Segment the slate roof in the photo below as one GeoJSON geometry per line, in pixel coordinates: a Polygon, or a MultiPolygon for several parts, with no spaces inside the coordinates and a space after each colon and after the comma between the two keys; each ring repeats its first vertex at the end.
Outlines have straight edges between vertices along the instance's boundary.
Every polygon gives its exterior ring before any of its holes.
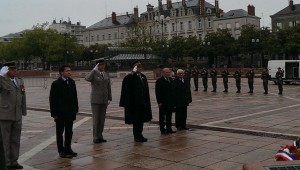
{"type": "Polygon", "coordinates": [[[235,10],[230,10],[230,11],[226,13],[218,19],[217,20],[233,19],[236,18],[251,17],[260,18],[256,16],[252,16],[248,14],[248,12],[242,9],[237,9],[235,10]]]}
{"type": "Polygon", "coordinates": [[[133,21],[133,14],[130,14],[126,15],[116,16],[117,23],[112,23],[112,17],[109,17],[104,19],[100,21],[95,24],[94,24],[87,28],[88,29],[105,28],[117,26],[125,25],[133,23],[134,19],[133,21]]]}
{"type": "Polygon", "coordinates": [[[290,6],[285,7],[285,8],[278,12],[273,15],[270,16],[273,17],[285,15],[296,14],[299,14],[300,12],[300,4],[294,4],[295,8],[295,10],[292,10],[290,7],[290,6]]]}
{"type": "MultiPolygon", "coordinates": [[[[190,8],[195,7],[199,8],[200,4],[199,6],[199,0],[187,0],[186,2],[187,8],[190,8]]],[[[172,5],[172,9],[176,9],[184,7],[182,5],[182,2],[173,2],[172,5]]],[[[210,8],[214,9],[215,7],[215,6],[205,1],[205,6],[206,8],[210,8]]],[[[167,4],[163,4],[163,11],[168,11],[169,9],[167,8],[167,4]]],[[[155,12],[159,10],[159,9],[158,5],[157,7],[153,8],[154,13],[155,12]]],[[[145,13],[142,13],[142,15],[145,14],[147,14],[147,12],[143,12],[145,13]]],[[[199,10],[200,12],[200,9],[199,10]]]]}

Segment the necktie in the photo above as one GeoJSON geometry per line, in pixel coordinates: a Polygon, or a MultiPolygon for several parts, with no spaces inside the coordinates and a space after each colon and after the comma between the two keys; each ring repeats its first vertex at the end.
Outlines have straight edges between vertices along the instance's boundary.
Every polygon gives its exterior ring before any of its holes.
{"type": "Polygon", "coordinates": [[[104,78],[103,72],[100,73],[102,78],[103,80],[104,78]]]}
{"type": "Polygon", "coordinates": [[[69,82],[67,78],[65,81],[68,86],[69,82]]]}
{"type": "Polygon", "coordinates": [[[13,83],[16,88],[17,86],[16,84],[13,79],[12,82],[13,83]]]}

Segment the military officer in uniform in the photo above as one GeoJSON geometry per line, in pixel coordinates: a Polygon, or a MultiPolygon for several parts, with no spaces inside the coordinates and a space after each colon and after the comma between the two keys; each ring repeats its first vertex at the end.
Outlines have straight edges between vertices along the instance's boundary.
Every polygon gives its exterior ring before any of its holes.
{"type": "Polygon", "coordinates": [[[277,71],[275,76],[277,80],[277,82],[279,93],[277,94],[282,95],[283,89],[282,85],[283,87],[283,85],[284,70],[283,70],[279,67],[278,67],[278,71],[277,71]]]}
{"type": "Polygon", "coordinates": [[[93,141],[95,144],[100,143],[106,142],[106,141],[103,137],[103,133],[105,121],[107,107],[110,102],[112,99],[111,87],[111,83],[110,78],[107,72],[105,72],[105,60],[103,59],[99,59],[97,60],[96,61],[96,65],[92,71],[88,74],[86,75],[85,80],[90,82],[91,84],[91,95],[90,99],[92,111],[93,119],[93,141]]]}
{"type": "Polygon", "coordinates": [[[270,78],[270,76],[267,68],[264,68],[264,69],[261,75],[261,79],[263,80],[263,87],[265,92],[264,93],[264,94],[268,94],[268,82],[270,78]]]}
{"type": "Polygon", "coordinates": [[[198,91],[198,84],[199,76],[200,72],[197,66],[194,66],[194,67],[191,73],[194,80],[194,81],[195,90],[193,91],[198,91]]]}
{"type": "Polygon", "coordinates": [[[18,163],[19,154],[20,148],[20,143],[22,124],[22,114],[23,116],[27,115],[26,106],[26,101],[25,88],[24,83],[22,79],[17,77],[17,69],[14,61],[13,62],[5,63],[1,69],[0,74],[0,123],[5,159],[7,169],[23,169],[23,166],[18,163]]]}
{"type": "Polygon", "coordinates": [[[206,92],[208,87],[208,71],[205,66],[204,68],[203,66],[203,70],[202,68],[200,75],[201,73],[202,81],[204,89],[203,91],[206,92]]]}
{"type": "Polygon", "coordinates": [[[253,88],[254,81],[254,78],[255,74],[253,69],[253,65],[250,70],[246,73],[246,76],[248,79],[249,92],[247,93],[253,93],[254,86],[253,88]]]}
{"type": "Polygon", "coordinates": [[[227,65],[224,65],[224,69],[221,74],[223,79],[224,91],[222,91],[227,93],[228,91],[228,78],[229,72],[227,68],[227,65]]]}
{"type": "Polygon", "coordinates": [[[152,118],[152,114],[150,98],[148,81],[146,76],[142,72],[142,63],[135,63],[135,66],[131,74],[126,75],[122,82],[121,94],[119,106],[124,107],[125,111],[125,124],[133,124],[133,133],[135,142],[147,142],[148,139],[144,137],[142,133],[143,131],[143,127],[145,122],[149,122],[152,118]]]}
{"type": "Polygon", "coordinates": [[[237,92],[235,93],[240,93],[241,91],[241,70],[240,66],[237,66],[237,69],[234,74],[235,82],[236,82],[237,92]]]}
{"type": "Polygon", "coordinates": [[[211,71],[210,72],[211,82],[212,80],[213,91],[211,92],[216,92],[217,86],[217,72],[215,66],[216,65],[213,65],[211,71]]]}

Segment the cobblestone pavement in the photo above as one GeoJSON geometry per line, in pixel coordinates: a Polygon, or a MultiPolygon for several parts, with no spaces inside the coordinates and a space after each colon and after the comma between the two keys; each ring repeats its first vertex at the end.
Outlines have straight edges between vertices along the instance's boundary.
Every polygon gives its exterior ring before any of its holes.
{"type": "Polygon", "coordinates": [[[211,92],[211,85],[207,92],[202,92],[202,86],[200,81],[200,91],[193,91],[193,81],[191,81],[193,102],[188,108],[188,125],[194,129],[190,131],[180,131],[171,135],[161,135],[157,124],[158,118],[158,109],[155,98],[154,90],[155,80],[149,80],[153,114],[153,122],[145,124],[144,135],[149,141],[141,144],[133,142],[132,127],[124,124],[123,117],[124,111],[118,105],[120,95],[121,79],[112,79],[113,100],[109,106],[107,116],[104,135],[108,142],[101,144],[92,144],[91,122],[91,111],[89,102],[90,84],[82,79],[76,79],[80,109],[80,113],[74,126],[73,150],[79,153],[78,157],[70,159],[59,158],[56,149],[54,121],[50,117],[48,100],[51,83],[54,79],[47,80],[48,88],[28,86],[27,91],[28,116],[24,117],[20,161],[28,169],[121,169],[185,169],[225,170],[242,169],[243,163],[266,161],[274,161],[274,156],[281,145],[291,144],[294,138],[300,134],[300,117],[298,113],[300,106],[299,91],[300,85],[284,85],[283,95],[279,97],[277,86],[270,82],[268,95],[263,94],[262,80],[255,78],[254,94],[248,94],[248,86],[245,78],[242,82],[242,93],[237,95],[234,80],[229,78],[229,93],[223,93],[222,79],[218,79],[218,88],[216,93],[211,92]]]}

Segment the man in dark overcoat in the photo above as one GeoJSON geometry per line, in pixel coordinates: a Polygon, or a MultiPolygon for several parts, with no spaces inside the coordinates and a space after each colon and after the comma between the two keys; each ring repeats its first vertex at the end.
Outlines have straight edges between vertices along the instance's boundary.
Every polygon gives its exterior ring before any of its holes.
{"type": "Polygon", "coordinates": [[[133,130],[134,140],[137,142],[145,142],[148,140],[142,135],[144,122],[148,122],[151,121],[152,117],[151,103],[150,102],[149,88],[146,76],[141,73],[142,69],[142,65],[139,63],[137,63],[132,73],[124,77],[122,84],[120,103],[119,102],[120,107],[125,107],[125,124],[133,124],[133,130]]]}
{"type": "Polygon", "coordinates": [[[178,69],[177,72],[178,77],[176,78],[175,79],[173,83],[172,88],[174,96],[174,104],[176,108],[175,111],[175,120],[176,128],[179,130],[186,130],[190,129],[186,127],[187,111],[187,107],[192,101],[190,86],[190,81],[186,80],[184,77],[184,72],[182,69],[178,69]]]}
{"type": "Polygon", "coordinates": [[[51,117],[53,117],[56,124],[56,136],[58,152],[60,157],[65,158],[70,158],[78,155],[71,149],[71,143],[73,132],[73,121],[76,120],[76,115],[78,112],[78,104],[77,91],[76,87],[75,82],[71,77],[71,70],[69,66],[63,64],[59,70],[60,77],[52,83],[50,91],[50,98],[49,96],[51,117]],[[64,138],[62,137],[64,132],[64,138]]]}
{"type": "Polygon", "coordinates": [[[176,132],[171,129],[172,124],[172,113],[174,109],[173,103],[173,95],[171,87],[172,87],[173,80],[171,77],[171,70],[168,68],[163,68],[162,72],[162,76],[156,81],[155,88],[156,99],[159,107],[159,122],[161,134],[165,134],[174,133],[176,132]]]}

